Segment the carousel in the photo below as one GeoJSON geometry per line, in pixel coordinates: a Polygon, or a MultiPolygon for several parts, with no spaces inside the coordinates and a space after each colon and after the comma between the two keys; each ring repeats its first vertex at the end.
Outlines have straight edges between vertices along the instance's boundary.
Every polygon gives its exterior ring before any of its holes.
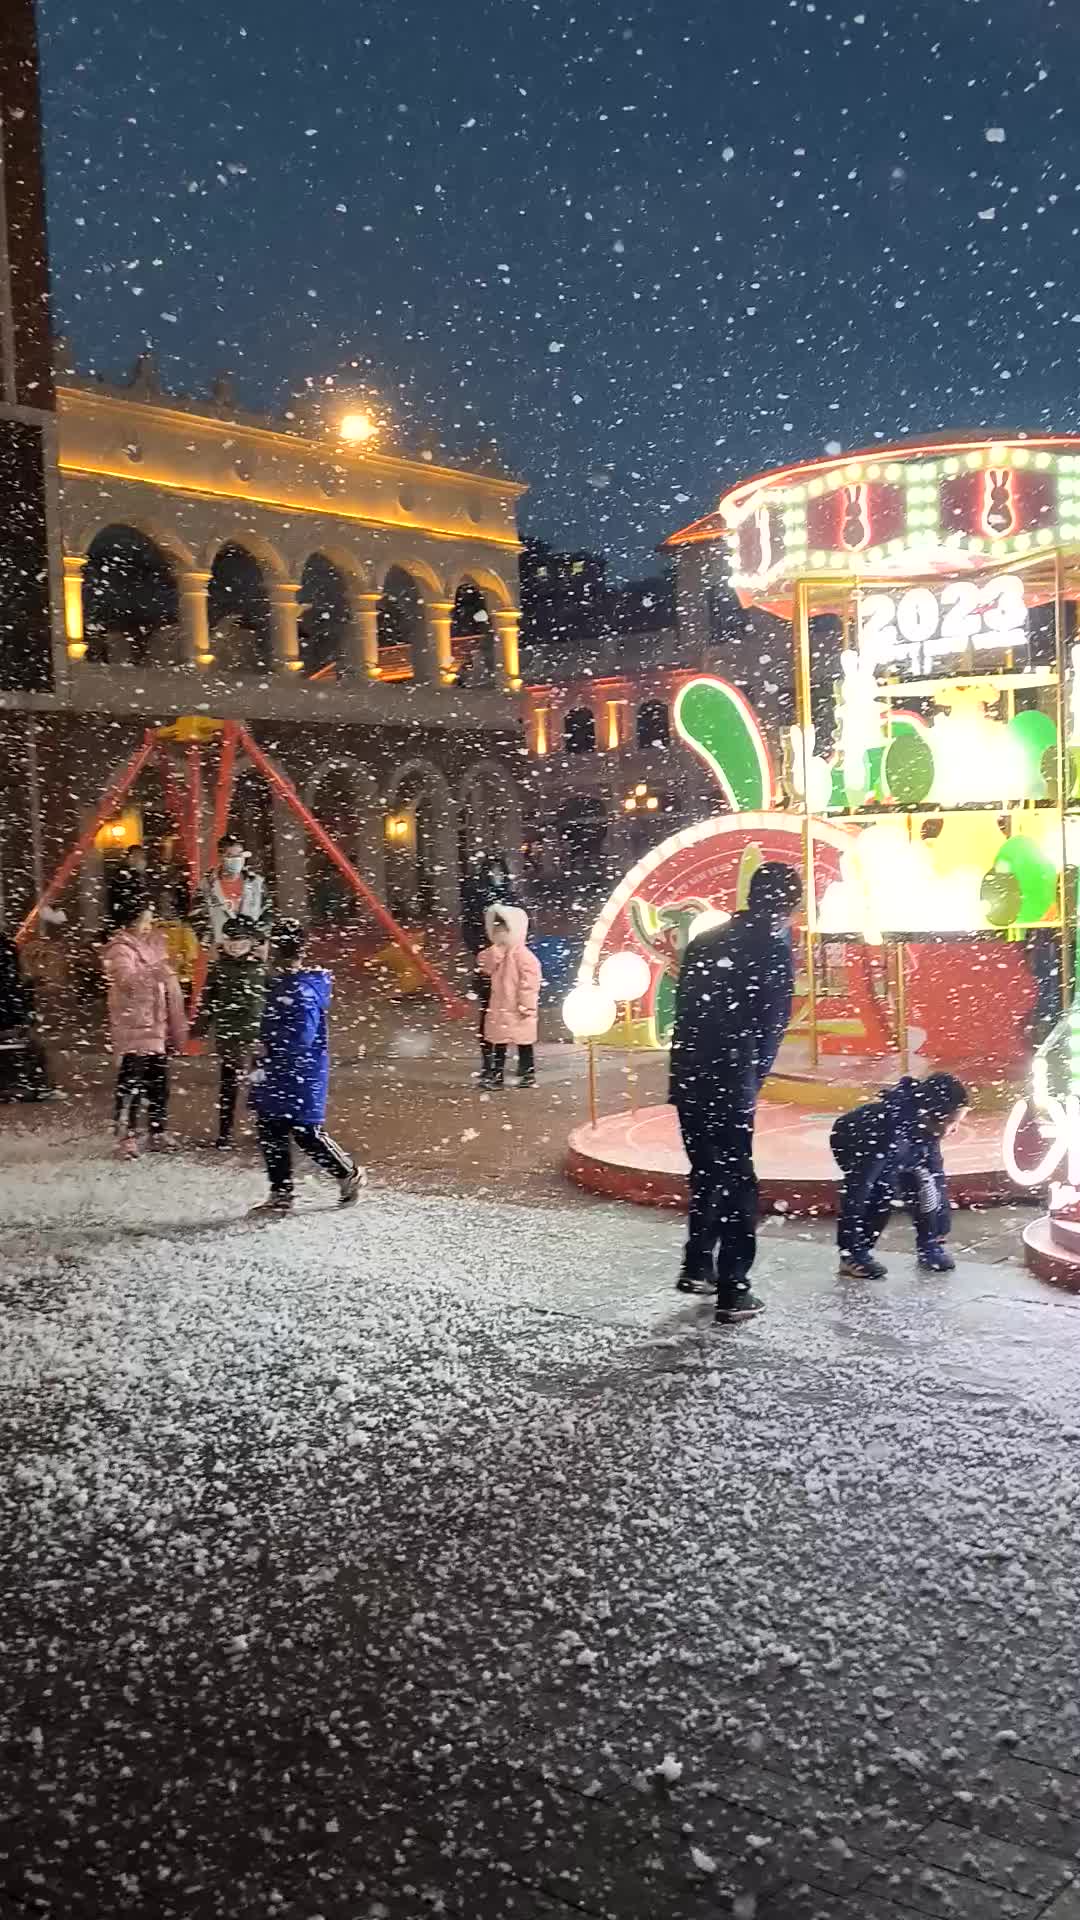
{"type": "MultiPolygon", "coordinates": [[[[726,542],[732,585],[744,607],[764,609],[788,627],[794,723],[766,732],[743,693],[707,675],[682,687],[674,718],[679,742],[706,762],[717,782],[717,813],[663,841],[626,873],[592,926],[565,1018],[585,1043],[664,1048],[670,1040],[678,969],[688,941],[741,906],[756,865],[782,859],[802,872],[805,908],[796,929],[798,987],[791,1026],[759,1111],[756,1155],[765,1203],[787,1210],[833,1208],[838,1179],[826,1144],[833,1117],[902,1073],[948,1068],[969,1084],[973,1109],[947,1155],[954,1198],[969,1205],[1017,1196],[1017,1175],[1047,1159],[1047,1128],[1059,1138],[1066,1113],[1036,1111],[1031,1062],[1069,1052],[1080,815],[1080,438],[1022,436],[913,443],[784,468],[742,483],[668,545],[726,542]]],[[[568,1171],[581,1185],[655,1204],[683,1204],[686,1168],[673,1110],[660,1107],[597,1116],[571,1136],[568,1171]]],[[[742,660],[743,685],[754,686],[755,663],[742,660]]]]}

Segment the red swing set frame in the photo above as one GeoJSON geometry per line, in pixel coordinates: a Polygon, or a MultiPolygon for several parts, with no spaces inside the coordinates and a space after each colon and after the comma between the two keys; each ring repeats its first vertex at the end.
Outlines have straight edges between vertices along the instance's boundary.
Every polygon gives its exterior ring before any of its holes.
{"type": "MultiPolygon", "coordinates": [[[[147,729],[135,754],[107,786],[88,825],[64,857],[14,936],[17,947],[24,943],[43,910],[60,896],[92,846],[101,827],[119,811],[122,801],[149,762],[155,761],[161,774],[167,807],[177,824],[193,897],[212,865],[217,844],[227,828],[238,755],[242,752],[287,806],[391,940],[404,950],[443,1004],[449,1018],[471,1018],[471,1006],[414,944],[300,797],[296,789],[241,723],[188,715],[169,726],[147,729]],[[212,815],[204,853],[201,832],[204,791],[201,744],[219,734],[221,742],[212,815]],[[170,742],[184,748],[179,766],[169,750],[170,742]]],[[[210,959],[205,949],[200,954],[193,983],[192,1012],[198,1007],[210,959]]]]}

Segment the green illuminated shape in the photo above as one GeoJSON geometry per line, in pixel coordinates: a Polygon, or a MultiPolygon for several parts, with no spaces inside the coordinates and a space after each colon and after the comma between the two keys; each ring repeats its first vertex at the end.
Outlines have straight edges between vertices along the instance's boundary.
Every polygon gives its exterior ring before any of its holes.
{"type": "Polygon", "coordinates": [[[1028,923],[1040,923],[1054,904],[1057,895],[1058,873],[1053,863],[1032,841],[1016,838],[1005,842],[995,859],[991,873],[1010,873],[1020,892],[1019,910],[1016,918],[1028,923]]]}
{"type": "Polygon", "coordinates": [[[1015,714],[1008,724],[1009,736],[1019,748],[1023,756],[1026,778],[1024,798],[1039,800],[1047,797],[1047,785],[1044,767],[1047,755],[1051,755],[1051,765],[1056,763],[1057,732],[1053,719],[1038,709],[1015,714]]]}
{"type": "Polygon", "coordinates": [[[771,771],[764,743],[751,708],[736,690],[711,677],[690,681],[678,694],[674,708],[674,721],[677,732],[718,781],[734,811],[760,811],[768,808],[772,794],[771,771]]]}
{"type": "Polygon", "coordinates": [[[912,732],[896,736],[888,746],[883,760],[884,774],[890,796],[902,807],[921,805],[928,797],[933,785],[935,769],[933,752],[928,742],[919,734],[912,732]]]}

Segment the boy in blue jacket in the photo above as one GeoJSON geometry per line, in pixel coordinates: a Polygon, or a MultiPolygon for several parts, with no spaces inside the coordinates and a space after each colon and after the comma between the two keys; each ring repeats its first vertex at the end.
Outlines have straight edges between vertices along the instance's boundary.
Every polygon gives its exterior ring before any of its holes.
{"type": "Polygon", "coordinates": [[[275,970],[268,992],[260,1032],[260,1060],[252,1078],[252,1104],[271,1189],[268,1199],[251,1211],[260,1215],[289,1213],[294,1205],[291,1146],[294,1140],[324,1171],[339,1181],[341,1206],[353,1204],[363,1182],[362,1170],[327,1134],[324,1124],[329,1077],[327,1012],[332,994],[331,975],[324,970],[304,967],[304,932],[297,921],[280,922],[273,950],[275,970]]]}
{"type": "Polygon", "coordinates": [[[837,1233],[841,1275],[867,1279],[883,1278],[887,1270],[872,1251],[889,1217],[894,1199],[904,1199],[913,1214],[919,1267],[932,1272],[952,1272],[956,1262],[943,1243],[949,1231],[950,1210],[940,1142],[967,1110],[969,1096],[961,1081],[941,1071],[919,1081],[907,1075],[894,1087],[884,1089],[880,1098],[839,1116],[830,1133],[830,1145],[844,1176],[837,1233]]]}

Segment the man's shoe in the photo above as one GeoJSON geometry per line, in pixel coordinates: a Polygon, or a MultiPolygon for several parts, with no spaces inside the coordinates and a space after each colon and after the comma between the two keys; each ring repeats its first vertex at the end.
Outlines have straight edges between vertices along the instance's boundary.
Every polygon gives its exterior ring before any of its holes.
{"type": "Polygon", "coordinates": [[[838,1272],[840,1277],[874,1281],[886,1277],[887,1269],[884,1264],[871,1257],[861,1260],[851,1257],[843,1257],[840,1262],[838,1272]]]}
{"type": "Polygon", "coordinates": [[[136,1134],[130,1133],[118,1137],[116,1148],[117,1156],[126,1159],[138,1159],[140,1151],[136,1134]]]}
{"type": "Polygon", "coordinates": [[[290,1214],[294,1207],[294,1196],[290,1193],[271,1193],[265,1200],[249,1209],[248,1217],[265,1219],[290,1214]]]}
{"type": "Polygon", "coordinates": [[[748,1291],[735,1298],[726,1297],[718,1298],[714,1322],[718,1325],[736,1324],[742,1321],[752,1319],[765,1310],[765,1303],[757,1296],[748,1291]]]}
{"type": "Polygon", "coordinates": [[[480,1090],[491,1092],[503,1090],[504,1084],[504,1077],[489,1073],[482,1073],[477,1083],[480,1090]]]}
{"type": "Polygon", "coordinates": [[[918,1251],[918,1267],[926,1272],[945,1273],[955,1271],[956,1260],[941,1242],[930,1242],[918,1251]]]}
{"type": "Polygon", "coordinates": [[[715,1276],[711,1274],[697,1273],[684,1269],[679,1275],[675,1284],[678,1292],[689,1295],[714,1295],[716,1290],[715,1276]]]}
{"type": "Polygon", "coordinates": [[[516,1083],[517,1087],[522,1090],[526,1090],[534,1088],[536,1084],[536,1076],[535,1071],[529,1071],[518,1075],[516,1083]]]}
{"type": "Polygon", "coordinates": [[[343,1177],[340,1183],[340,1194],[339,1205],[344,1208],[355,1203],[362,1187],[366,1185],[367,1177],[365,1169],[356,1164],[350,1174],[343,1177]]]}

